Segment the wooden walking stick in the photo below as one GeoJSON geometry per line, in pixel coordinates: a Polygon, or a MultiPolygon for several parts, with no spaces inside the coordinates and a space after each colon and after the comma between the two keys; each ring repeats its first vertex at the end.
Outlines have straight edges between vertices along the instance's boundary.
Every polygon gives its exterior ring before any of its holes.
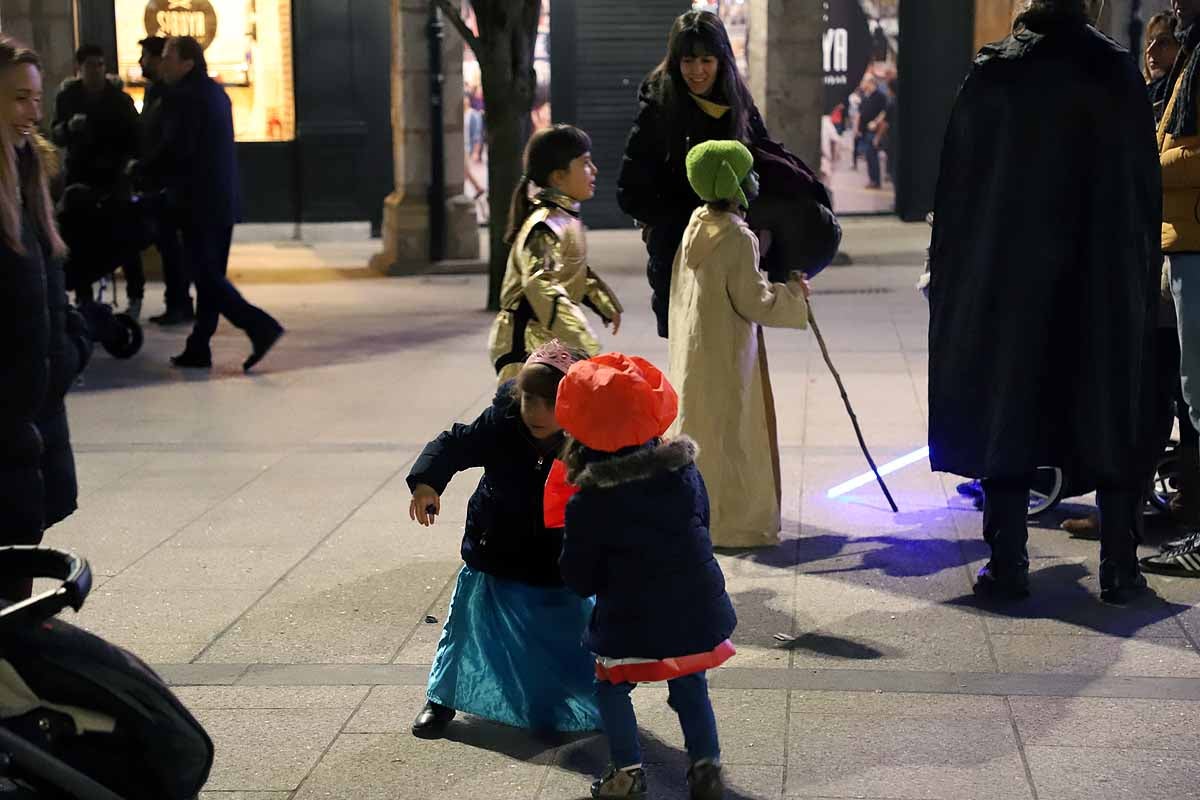
{"type": "Polygon", "coordinates": [[[853,426],[861,449],[869,465],[893,512],[898,514],[898,508],[875,463],[866,445],[858,420],[849,400],[847,392],[843,382],[831,359],[827,346],[812,310],[810,301],[808,312],[808,319],[825,361],[837,385],[853,426]]]}

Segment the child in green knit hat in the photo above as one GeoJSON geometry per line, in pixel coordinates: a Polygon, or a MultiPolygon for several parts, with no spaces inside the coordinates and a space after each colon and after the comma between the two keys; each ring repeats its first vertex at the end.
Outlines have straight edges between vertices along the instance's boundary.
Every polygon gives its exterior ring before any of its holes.
{"type": "Polygon", "coordinates": [[[743,217],[757,194],[753,155],[741,142],[717,140],[696,145],[685,157],[689,182],[705,204],[694,211],[674,262],[669,309],[670,380],[679,393],[679,413],[669,436],[690,435],[699,445],[698,465],[710,493],[710,537],[716,547],[764,547],[779,543],[781,486],[775,416],[762,327],[805,328],[808,320],[807,285],[799,274],[787,283],[772,283],[759,269],[760,242],[743,217]]]}
{"type": "Polygon", "coordinates": [[[699,144],[691,149],[686,158],[687,177],[693,189],[701,199],[710,204],[735,203],[739,209],[748,210],[751,197],[747,198],[747,189],[753,197],[757,195],[757,177],[753,171],[753,155],[740,141],[712,140],[699,144]]]}

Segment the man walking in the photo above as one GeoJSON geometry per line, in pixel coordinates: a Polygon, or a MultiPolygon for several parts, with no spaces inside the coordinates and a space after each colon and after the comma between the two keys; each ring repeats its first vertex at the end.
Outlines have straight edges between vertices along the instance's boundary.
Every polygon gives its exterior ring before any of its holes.
{"type": "MultiPolygon", "coordinates": [[[[189,290],[190,283],[184,271],[179,229],[172,214],[165,209],[156,208],[154,212],[157,224],[156,246],[160,253],[165,290],[165,313],[148,318],[150,322],[166,326],[194,322],[194,309],[189,290]]],[[[142,158],[146,161],[153,161],[155,154],[163,145],[163,108],[168,87],[161,77],[161,64],[166,39],[161,37],[148,37],[139,42],[143,52],[139,61],[146,84],[141,115],[142,125],[142,158]]],[[[164,188],[152,182],[145,188],[152,194],[164,188]]]]}
{"type": "Polygon", "coordinates": [[[1145,445],[1153,383],[1151,347],[1159,282],[1161,187],[1153,136],[1153,114],[1141,75],[1130,55],[1090,26],[1101,0],[1033,0],[1016,22],[1013,36],[981,50],[955,104],[943,149],[931,247],[929,405],[930,459],[935,470],[984,479],[984,534],[992,556],[979,574],[976,592],[1004,599],[1025,596],[1029,591],[1026,512],[1032,475],[1038,466],[1055,466],[1097,488],[1101,520],[1100,586],[1102,600],[1120,603],[1147,588],[1136,557],[1141,527],[1142,483],[1151,455],[1145,445]]]}
{"type": "Polygon", "coordinates": [[[211,368],[210,342],[221,315],[248,335],[253,350],[242,365],[246,372],[259,362],[283,335],[285,329],[266,312],[246,301],[226,276],[233,226],[241,219],[231,102],[221,86],[209,77],[202,46],[192,36],[168,39],[160,69],[162,77],[171,88],[164,102],[163,145],[148,166],[150,174],[158,177],[165,187],[168,207],[176,215],[182,236],[187,272],[197,290],[196,322],[183,352],[171,359],[173,366],[184,368],[211,368]]]}

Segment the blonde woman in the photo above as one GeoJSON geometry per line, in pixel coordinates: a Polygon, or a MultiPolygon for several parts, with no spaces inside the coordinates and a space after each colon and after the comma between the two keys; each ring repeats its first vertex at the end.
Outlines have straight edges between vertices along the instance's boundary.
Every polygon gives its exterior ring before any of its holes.
{"type": "MultiPolygon", "coordinates": [[[[83,328],[67,305],[61,261],[66,248],[56,229],[48,186],[53,151],[36,132],[42,116],[42,75],[37,54],[0,35],[0,344],[0,521],[0,545],[40,543],[45,527],[69,515],[75,508],[76,485],[63,396],[85,363],[90,350],[83,328]]],[[[31,582],[0,578],[0,597],[16,601],[30,595],[31,582]]]]}

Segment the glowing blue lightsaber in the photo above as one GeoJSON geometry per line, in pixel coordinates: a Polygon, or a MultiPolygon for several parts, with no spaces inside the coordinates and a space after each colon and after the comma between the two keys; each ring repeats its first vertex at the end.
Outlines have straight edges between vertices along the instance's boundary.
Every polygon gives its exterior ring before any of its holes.
{"type": "MultiPolygon", "coordinates": [[[[929,448],[926,446],[887,463],[879,467],[879,475],[884,476],[895,472],[905,467],[923,460],[929,456],[929,448]]],[[[836,486],[828,490],[826,496],[831,499],[839,497],[876,480],[875,473],[869,471],[836,486]]]]}

